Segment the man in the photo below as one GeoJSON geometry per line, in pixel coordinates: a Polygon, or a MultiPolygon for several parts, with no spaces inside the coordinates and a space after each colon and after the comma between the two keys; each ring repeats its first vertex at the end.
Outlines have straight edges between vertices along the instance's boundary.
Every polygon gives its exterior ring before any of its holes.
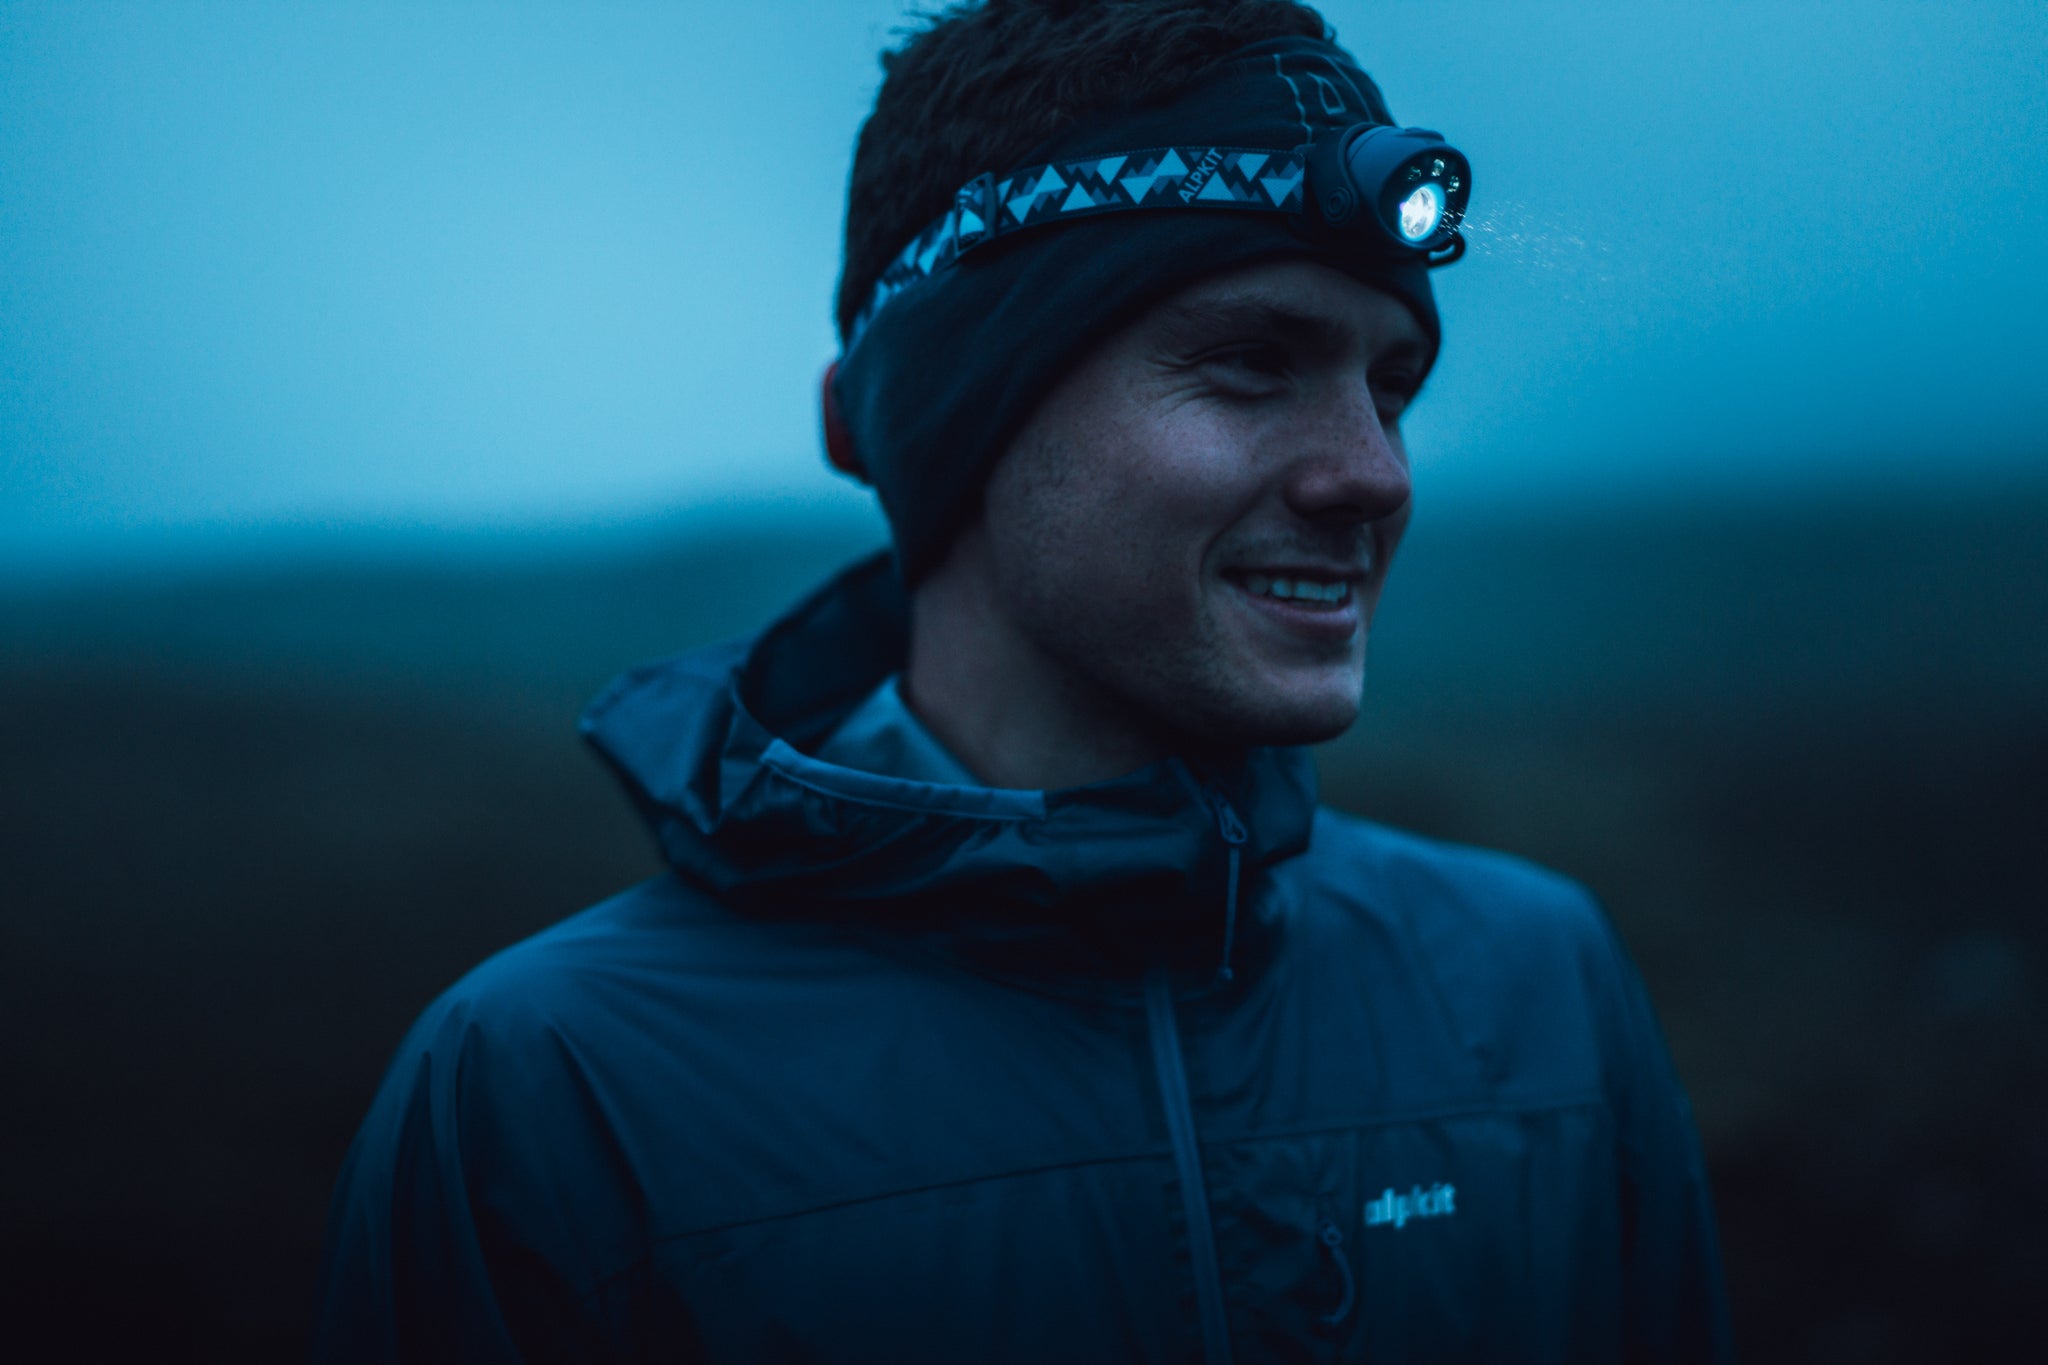
{"type": "Polygon", "coordinates": [[[649,819],[673,870],[491,959],[430,1008],[405,1042],[352,1151],[334,1202],[318,1342],[326,1360],[1094,1361],[1710,1359],[1728,1354],[1711,1219],[1695,1136],[1642,989],[1605,918],[1577,885],[1509,858],[1438,845],[1317,808],[1306,744],[1340,734],[1359,712],[1366,631],[1411,502],[1399,417],[1435,358],[1439,327],[1426,272],[1445,257],[1470,170],[1432,135],[1396,135],[1379,93],[1308,8],[1280,0],[995,1],[936,19],[897,50],[854,160],[839,316],[848,347],[826,383],[831,457],[875,484],[894,532],[893,553],[853,566],[755,637],[629,673],[591,707],[584,727],[649,819]],[[1371,149],[1415,147],[1383,200],[1371,149]]]}

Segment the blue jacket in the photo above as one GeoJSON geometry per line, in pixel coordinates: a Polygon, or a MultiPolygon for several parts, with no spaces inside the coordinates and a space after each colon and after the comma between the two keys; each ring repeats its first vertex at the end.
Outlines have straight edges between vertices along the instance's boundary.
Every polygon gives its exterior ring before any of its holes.
{"type": "Polygon", "coordinates": [[[583,724],[650,821],[673,870],[490,958],[430,1007],[403,1043],[348,1157],[333,1202],[315,1348],[320,1361],[532,1360],[811,1361],[1723,1360],[1730,1353],[1712,1220],[1694,1129],[1640,983],[1604,915],[1576,884],[1512,858],[1438,844],[1317,807],[1307,753],[1261,749],[1227,772],[1170,761],[1098,786],[1046,792],[935,785],[828,764],[810,754],[904,657],[906,605],[885,557],[857,564],[757,637],[631,672],[594,703],[583,724]]]}

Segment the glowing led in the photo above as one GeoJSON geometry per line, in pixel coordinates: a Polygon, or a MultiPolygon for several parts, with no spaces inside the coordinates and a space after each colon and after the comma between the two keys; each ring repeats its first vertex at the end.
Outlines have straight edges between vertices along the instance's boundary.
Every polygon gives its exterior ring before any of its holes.
{"type": "Polygon", "coordinates": [[[1399,203],[1399,231],[1408,242],[1420,242],[1434,232],[1442,216],[1444,201],[1442,192],[1435,183],[1427,183],[1418,187],[1399,203]]]}

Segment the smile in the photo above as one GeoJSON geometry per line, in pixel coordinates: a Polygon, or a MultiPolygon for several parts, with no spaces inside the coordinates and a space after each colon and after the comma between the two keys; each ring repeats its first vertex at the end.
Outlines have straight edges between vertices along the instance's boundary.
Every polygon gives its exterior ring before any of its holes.
{"type": "Polygon", "coordinates": [[[1239,599],[1257,616],[1296,640],[1315,642],[1318,648],[1349,647],[1364,624],[1363,603],[1354,588],[1357,579],[1334,574],[1284,573],[1238,570],[1225,572],[1224,577],[1241,595],[1239,599]]]}
{"type": "Polygon", "coordinates": [[[1357,594],[1351,590],[1357,575],[1331,569],[1294,569],[1282,573],[1268,569],[1224,569],[1223,577],[1248,597],[1279,606],[1283,604],[1299,612],[1342,612],[1351,607],[1357,594]]]}
{"type": "Polygon", "coordinates": [[[1258,573],[1247,573],[1236,580],[1251,594],[1293,601],[1306,605],[1339,605],[1349,600],[1351,593],[1350,583],[1342,580],[1321,580],[1305,577],[1274,577],[1258,573]]]}

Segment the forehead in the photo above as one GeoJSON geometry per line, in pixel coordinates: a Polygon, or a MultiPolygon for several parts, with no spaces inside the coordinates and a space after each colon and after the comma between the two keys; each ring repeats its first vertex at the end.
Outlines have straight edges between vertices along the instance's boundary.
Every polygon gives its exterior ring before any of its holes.
{"type": "Polygon", "coordinates": [[[1213,275],[1182,289],[1153,305],[1140,319],[1137,329],[1163,339],[1199,333],[1247,331],[1282,334],[1324,350],[1384,353],[1399,351],[1425,357],[1431,348],[1423,328],[1409,308],[1395,296],[1322,263],[1294,260],[1262,263],[1213,275]]]}

